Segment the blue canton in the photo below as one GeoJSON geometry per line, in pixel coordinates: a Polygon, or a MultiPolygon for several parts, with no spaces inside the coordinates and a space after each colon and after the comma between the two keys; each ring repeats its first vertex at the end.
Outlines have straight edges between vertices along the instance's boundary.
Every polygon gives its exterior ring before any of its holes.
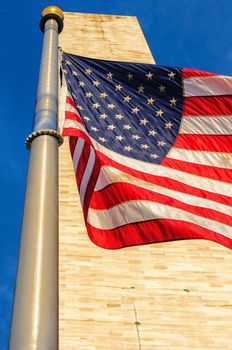
{"type": "Polygon", "coordinates": [[[173,67],[166,67],[149,64],[143,64],[107,61],[85,58],[69,54],[63,52],[62,67],[66,79],[69,92],[75,102],[80,116],[90,136],[105,147],[129,157],[152,163],[160,164],[175,142],[178,133],[182,117],[183,99],[181,70],[173,67]]]}

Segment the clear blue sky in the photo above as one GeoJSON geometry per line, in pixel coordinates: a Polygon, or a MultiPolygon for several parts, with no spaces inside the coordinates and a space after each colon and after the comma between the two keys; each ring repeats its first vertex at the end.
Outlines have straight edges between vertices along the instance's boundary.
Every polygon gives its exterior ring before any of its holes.
{"type": "Polygon", "coordinates": [[[57,5],[65,11],[129,15],[137,16],[157,64],[195,68],[227,75],[232,75],[232,0],[89,0],[85,1],[69,0],[58,0],[52,3],[47,1],[3,1],[0,9],[1,21],[1,72],[0,115],[2,128],[1,143],[0,171],[1,185],[0,223],[1,227],[0,244],[0,346],[2,350],[7,349],[7,345],[15,279],[22,211],[28,158],[28,154],[24,146],[24,140],[30,134],[32,123],[42,40],[42,35],[39,29],[40,14],[44,7],[51,5],[57,5]]]}

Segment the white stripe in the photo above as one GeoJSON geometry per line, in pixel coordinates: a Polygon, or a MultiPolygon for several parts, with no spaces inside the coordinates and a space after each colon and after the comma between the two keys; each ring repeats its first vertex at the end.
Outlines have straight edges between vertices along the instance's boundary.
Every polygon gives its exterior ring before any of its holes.
{"type": "Polygon", "coordinates": [[[231,226],[206,218],[166,205],[149,201],[134,200],[119,204],[111,208],[102,210],[96,210],[89,208],[87,221],[94,227],[105,230],[113,229],[127,224],[157,219],[164,219],[179,220],[195,224],[223,235],[232,239],[232,230],[231,226]]]}
{"type": "Polygon", "coordinates": [[[92,142],[95,148],[104,154],[108,157],[116,162],[142,172],[156,176],[160,176],[174,180],[179,181],[187,185],[218,194],[227,195],[231,193],[231,184],[226,183],[222,181],[219,181],[195,175],[190,174],[185,172],[160,165],[153,164],[134,159],[128,157],[115,152],[111,150],[106,148],[94,140],[92,138],[92,142]]]}
{"type": "MultiPolygon", "coordinates": [[[[183,183],[187,185],[211,192],[224,195],[228,195],[231,191],[231,185],[222,181],[219,181],[195,175],[190,174],[185,172],[160,165],[153,164],[128,157],[115,152],[107,148],[100,144],[96,141],[90,137],[95,149],[99,151],[111,159],[120,164],[125,165],[135,170],[141,171],[145,173],[157,176],[161,176],[175,180],[183,183]]],[[[71,127],[79,129],[81,128],[81,124],[75,121],[66,119],[67,123],[65,127],[71,127]]],[[[88,135],[86,131],[84,132],[88,135]]]]}
{"type": "MultiPolygon", "coordinates": [[[[175,199],[183,203],[199,207],[204,208],[215,210],[227,215],[232,215],[232,210],[231,206],[224,205],[217,202],[192,195],[187,194],[159,186],[145,181],[124,173],[119,170],[109,166],[105,166],[101,168],[97,182],[95,186],[95,191],[100,191],[107,186],[111,184],[119,182],[126,183],[138,186],[141,188],[146,189],[154,193],[158,193],[175,199]]],[[[137,193],[140,191],[136,189],[137,193]]]]}
{"type": "Polygon", "coordinates": [[[231,95],[232,93],[232,79],[231,77],[223,76],[206,76],[202,77],[198,77],[186,78],[184,80],[184,94],[186,97],[193,96],[199,96],[222,95],[231,95]]]}
{"type": "Polygon", "coordinates": [[[82,154],[83,149],[85,141],[83,139],[79,138],[78,138],[75,148],[73,155],[73,163],[75,172],[76,174],[76,172],[80,158],[82,154]]]}
{"type": "Polygon", "coordinates": [[[67,112],[71,112],[77,115],[78,117],[79,115],[77,109],[72,105],[71,104],[67,102],[66,105],[65,109],[66,109],[67,112]]]}
{"type": "Polygon", "coordinates": [[[95,152],[93,148],[91,146],[90,151],[90,153],[86,167],[81,180],[80,189],[80,197],[82,208],[83,206],[84,200],[86,191],[90,178],[91,177],[95,162],[95,152]]]}
{"type": "Polygon", "coordinates": [[[180,130],[179,132],[182,134],[197,134],[220,135],[231,135],[232,133],[232,116],[230,115],[228,116],[191,116],[183,117],[182,120],[180,130]]]}
{"type": "Polygon", "coordinates": [[[172,148],[168,154],[167,157],[168,158],[174,159],[182,161],[189,162],[196,164],[217,167],[229,169],[232,169],[232,153],[213,152],[203,151],[199,151],[189,150],[177,148],[172,148]]]}
{"type": "Polygon", "coordinates": [[[89,137],[89,135],[84,126],[80,123],[75,120],[69,119],[65,119],[65,120],[63,128],[74,128],[83,132],[89,137]]]}

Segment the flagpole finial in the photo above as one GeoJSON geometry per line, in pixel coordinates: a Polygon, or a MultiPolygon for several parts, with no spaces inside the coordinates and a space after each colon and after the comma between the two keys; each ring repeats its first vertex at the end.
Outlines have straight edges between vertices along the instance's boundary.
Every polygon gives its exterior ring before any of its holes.
{"type": "Polygon", "coordinates": [[[55,6],[48,6],[43,10],[41,14],[40,27],[41,31],[44,31],[45,23],[48,19],[54,19],[57,21],[58,25],[58,31],[59,33],[62,31],[63,27],[64,16],[63,11],[59,8],[55,6]]]}

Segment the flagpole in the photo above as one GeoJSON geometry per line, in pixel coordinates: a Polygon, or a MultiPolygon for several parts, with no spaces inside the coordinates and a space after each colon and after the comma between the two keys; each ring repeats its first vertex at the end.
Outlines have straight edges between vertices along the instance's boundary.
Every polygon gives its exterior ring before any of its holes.
{"type": "Polygon", "coordinates": [[[30,151],[30,155],[23,217],[17,274],[9,344],[9,350],[58,350],[58,344],[58,147],[62,142],[62,138],[57,131],[58,89],[58,34],[63,30],[63,12],[55,6],[51,6],[44,9],[41,16],[40,27],[44,33],[44,37],[37,93],[33,131],[26,141],[26,146],[30,151]]]}

